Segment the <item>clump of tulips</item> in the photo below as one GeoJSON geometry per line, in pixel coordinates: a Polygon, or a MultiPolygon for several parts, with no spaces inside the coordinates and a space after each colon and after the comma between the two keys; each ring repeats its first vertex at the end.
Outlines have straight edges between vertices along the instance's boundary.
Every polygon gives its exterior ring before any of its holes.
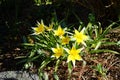
{"type": "Polygon", "coordinates": [[[47,65],[54,61],[56,63],[54,67],[55,67],[55,73],[53,73],[57,76],[56,72],[57,72],[59,65],[62,61],[65,61],[68,65],[68,70],[70,75],[72,71],[73,70],[71,69],[76,67],[76,61],[81,61],[83,62],[83,66],[85,66],[86,62],[82,57],[83,55],[97,53],[104,51],[102,52],[110,52],[118,54],[117,53],[117,52],[111,50],[105,49],[100,49],[98,48],[102,45],[106,45],[108,44],[104,41],[108,39],[105,38],[105,36],[110,29],[111,29],[111,24],[110,26],[105,29],[107,30],[102,31],[102,29],[98,24],[98,26],[94,24],[90,23],[85,27],[84,27],[80,25],[78,29],[76,29],[72,30],[67,27],[63,26],[60,25],[60,24],[52,22],[49,26],[45,25],[43,21],[42,19],[41,22],[37,22],[37,23],[36,27],[32,27],[33,33],[34,34],[31,34],[33,40],[32,43],[26,43],[27,46],[31,47],[32,50],[31,51],[26,62],[25,67],[27,66],[27,68],[31,66],[31,65],[28,66],[28,62],[29,64],[33,61],[37,60],[38,61],[40,66],[38,72],[39,70],[40,79],[41,77],[43,78],[44,73],[43,68],[47,67],[47,65]]]}

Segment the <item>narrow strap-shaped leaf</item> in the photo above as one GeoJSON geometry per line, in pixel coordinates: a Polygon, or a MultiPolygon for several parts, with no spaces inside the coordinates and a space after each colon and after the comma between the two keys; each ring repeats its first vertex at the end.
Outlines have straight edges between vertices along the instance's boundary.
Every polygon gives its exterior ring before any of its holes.
{"type": "Polygon", "coordinates": [[[101,33],[101,36],[98,38],[102,38],[105,37],[105,36],[109,31],[112,27],[112,26],[116,24],[117,23],[113,23],[107,27],[104,31],[102,35],[101,33]]]}
{"type": "Polygon", "coordinates": [[[34,44],[30,43],[24,43],[20,45],[27,46],[34,46],[34,44]]]}
{"type": "Polygon", "coordinates": [[[119,52],[112,50],[104,49],[100,49],[102,50],[91,50],[90,53],[94,54],[92,53],[96,53],[107,52],[115,54],[120,54],[119,52]]]}

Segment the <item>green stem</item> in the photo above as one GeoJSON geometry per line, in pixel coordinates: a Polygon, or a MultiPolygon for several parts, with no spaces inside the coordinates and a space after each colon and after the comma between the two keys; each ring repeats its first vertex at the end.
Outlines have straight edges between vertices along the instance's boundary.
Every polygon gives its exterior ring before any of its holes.
{"type": "Polygon", "coordinates": [[[60,62],[60,60],[58,59],[55,66],[55,72],[57,72],[60,62]]]}
{"type": "Polygon", "coordinates": [[[71,75],[72,71],[72,67],[73,69],[71,62],[68,62],[68,72],[69,70],[68,76],[68,80],[70,80],[71,75]]]}
{"type": "MultiPolygon", "coordinates": [[[[53,35],[54,40],[55,38],[56,44],[58,42],[55,36],[53,35]]],[[[52,30],[52,34],[55,34],[53,32],[52,30]]]]}

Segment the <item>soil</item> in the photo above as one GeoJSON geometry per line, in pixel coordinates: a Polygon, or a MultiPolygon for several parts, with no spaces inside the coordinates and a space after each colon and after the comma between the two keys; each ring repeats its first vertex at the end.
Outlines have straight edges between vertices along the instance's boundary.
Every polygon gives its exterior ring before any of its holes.
{"type": "MultiPolygon", "coordinates": [[[[100,54],[88,54],[87,57],[83,57],[86,62],[87,62],[85,67],[81,66],[82,65],[82,61],[76,63],[76,67],[74,68],[73,69],[71,74],[71,78],[69,79],[74,80],[120,80],[120,54],[107,53],[102,53],[100,54]],[[101,76],[101,74],[93,68],[98,64],[99,64],[99,63],[103,65],[103,67],[107,70],[106,73],[106,77],[101,76]]],[[[5,71],[14,71],[23,70],[24,63],[20,64],[17,63],[22,60],[18,57],[22,57],[27,55],[26,51],[21,48],[17,46],[18,47],[16,47],[4,52],[2,51],[1,50],[0,57],[0,72],[5,71]]],[[[68,73],[67,66],[65,62],[62,62],[59,68],[57,73],[60,79],[61,80],[67,80],[68,73]]],[[[112,41],[116,42],[120,40],[120,28],[116,28],[111,31],[110,31],[108,35],[105,36],[108,37],[110,41],[112,41]]],[[[54,68],[52,67],[50,67],[49,71],[47,68],[43,71],[47,72],[48,75],[49,73],[49,80],[54,80],[53,77],[53,72],[54,68]]],[[[106,48],[118,51],[120,53],[120,48],[119,44],[118,46],[114,46],[110,45],[112,46],[107,46],[103,47],[106,48]]],[[[34,67],[34,68],[27,71],[34,73],[37,73],[37,67],[34,67]]]]}

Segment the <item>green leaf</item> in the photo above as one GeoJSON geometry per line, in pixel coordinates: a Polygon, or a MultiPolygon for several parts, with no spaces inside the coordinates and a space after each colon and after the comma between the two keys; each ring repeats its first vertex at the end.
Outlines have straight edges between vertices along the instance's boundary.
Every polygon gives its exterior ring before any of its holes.
{"type": "Polygon", "coordinates": [[[119,42],[118,40],[117,45],[120,46],[120,41],[119,42]]]}
{"type": "Polygon", "coordinates": [[[20,45],[27,46],[34,46],[36,44],[28,43],[24,43],[20,45]]]}
{"type": "Polygon", "coordinates": [[[115,42],[103,42],[103,45],[106,46],[113,45],[117,45],[117,43],[115,42]]]}
{"type": "Polygon", "coordinates": [[[113,23],[107,27],[104,31],[102,35],[101,33],[101,36],[98,38],[104,38],[105,36],[109,31],[112,27],[112,26],[116,24],[117,23],[113,23]]]}
{"type": "Polygon", "coordinates": [[[55,66],[55,72],[57,72],[60,62],[60,60],[58,59],[55,66]]]}
{"type": "Polygon", "coordinates": [[[54,75],[55,80],[59,80],[59,78],[56,72],[55,71],[53,75],[54,75]]]}
{"type": "Polygon", "coordinates": [[[42,62],[40,67],[39,70],[40,71],[48,64],[54,59],[52,58],[48,58],[46,59],[42,62]]]}
{"type": "Polygon", "coordinates": [[[94,50],[96,50],[100,47],[102,42],[100,41],[99,41],[96,46],[94,50]]]}
{"type": "Polygon", "coordinates": [[[44,72],[43,78],[45,79],[43,80],[49,80],[47,72],[44,72]]]}
{"type": "Polygon", "coordinates": [[[26,61],[31,62],[39,58],[40,56],[41,55],[36,55],[38,56],[28,58],[28,60],[26,61]]]}
{"type": "Polygon", "coordinates": [[[97,68],[96,66],[97,71],[101,74],[103,73],[102,64],[99,64],[101,63],[97,64],[97,68]]]}
{"type": "Polygon", "coordinates": [[[69,70],[68,76],[68,80],[70,80],[71,74],[73,69],[71,68],[73,68],[71,60],[69,63],[68,61],[68,72],[69,70]]]}
{"type": "Polygon", "coordinates": [[[29,58],[33,57],[35,54],[36,50],[32,50],[29,55],[29,58]]]}
{"type": "Polygon", "coordinates": [[[72,62],[68,62],[68,70],[71,75],[72,70],[72,66],[73,67],[71,63],[72,62]]]}
{"type": "Polygon", "coordinates": [[[102,50],[91,50],[90,53],[96,53],[107,52],[115,54],[120,54],[119,52],[112,50],[104,49],[100,49],[102,50]]]}

